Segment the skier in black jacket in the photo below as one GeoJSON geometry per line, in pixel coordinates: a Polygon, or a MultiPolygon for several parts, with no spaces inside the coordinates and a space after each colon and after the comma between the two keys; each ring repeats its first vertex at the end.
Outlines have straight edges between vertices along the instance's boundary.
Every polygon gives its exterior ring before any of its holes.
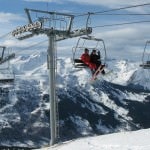
{"type": "MultiPolygon", "coordinates": [[[[101,60],[100,51],[96,52],[95,48],[90,55],[90,62],[96,64],[96,68],[93,72],[93,75],[97,69],[101,66],[101,69],[105,66],[101,64],[101,62],[100,58],[101,60]]],[[[102,74],[105,74],[105,72],[103,69],[102,74]]]]}

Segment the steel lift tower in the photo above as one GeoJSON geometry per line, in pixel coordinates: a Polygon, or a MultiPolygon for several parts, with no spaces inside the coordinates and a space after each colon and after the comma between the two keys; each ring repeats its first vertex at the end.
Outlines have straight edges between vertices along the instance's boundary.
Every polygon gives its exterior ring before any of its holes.
{"type": "Polygon", "coordinates": [[[45,11],[41,10],[29,9],[25,9],[25,11],[27,15],[29,24],[19,27],[12,31],[12,35],[19,40],[23,40],[27,38],[33,37],[35,35],[43,34],[47,35],[49,43],[48,50],[47,49],[48,56],[48,60],[47,60],[49,72],[49,91],[50,111],[50,132],[51,138],[50,145],[54,145],[58,142],[57,135],[57,116],[56,107],[57,103],[56,96],[56,77],[55,79],[56,71],[55,67],[56,69],[55,46],[57,41],[64,40],[66,39],[90,34],[92,32],[92,28],[88,27],[81,29],[73,30],[72,32],[72,28],[74,17],[74,16],[69,14],[54,12],[45,11]],[[33,17],[37,16],[36,17],[36,18],[33,17]]]}

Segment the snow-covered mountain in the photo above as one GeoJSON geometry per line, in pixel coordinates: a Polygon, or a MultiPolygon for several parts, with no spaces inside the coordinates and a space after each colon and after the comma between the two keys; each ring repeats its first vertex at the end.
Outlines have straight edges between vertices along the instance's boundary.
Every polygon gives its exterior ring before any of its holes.
{"type": "MultiPolygon", "coordinates": [[[[136,130],[144,128],[150,128],[150,75],[150,70],[144,70],[139,67],[139,62],[134,62],[127,60],[121,60],[111,59],[107,61],[108,66],[105,70],[107,74],[105,76],[99,75],[98,79],[92,83],[90,82],[91,74],[90,70],[86,69],[78,69],[73,67],[71,58],[59,58],[57,61],[57,90],[59,114],[59,132],[60,140],[64,141],[85,136],[106,134],[123,131],[136,130]]],[[[47,58],[46,52],[41,52],[30,55],[16,57],[15,59],[11,61],[12,67],[15,73],[15,82],[12,84],[1,84],[0,87],[1,94],[0,99],[0,146],[6,146],[33,147],[42,147],[49,144],[50,133],[49,132],[49,97],[48,93],[49,87],[48,83],[47,58]]]]}

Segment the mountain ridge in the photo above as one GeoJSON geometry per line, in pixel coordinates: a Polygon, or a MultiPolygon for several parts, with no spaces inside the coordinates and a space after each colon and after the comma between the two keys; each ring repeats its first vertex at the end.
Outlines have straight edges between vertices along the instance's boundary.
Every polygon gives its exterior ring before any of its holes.
{"type": "MultiPolygon", "coordinates": [[[[148,70],[139,69],[139,62],[131,62],[128,60],[123,60],[109,59],[106,71],[113,70],[110,74],[105,76],[99,75],[97,81],[91,84],[89,81],[91,77],[91,73],[89,69],[77,69],[73,67],[72,60],[69,58],[60,58],[57,62],[56,84],[57,86],[56,91],[58,99],[59,117],[59,135],[61,140],[63,141],[91,135],[98,135],[124,131],[137,130],[150,127],[150,118],[148,114],[150,113],[149,107],[150,103],[150,83],[147,78],[149,74],[148,70]]],[[[24,57],[18,57],[12,60],[12,67],[16,74],[15,82],[10,87],[2,84],[1,89],[3,95],[0,99],[0,110],[3,117],[0,119],[1,127],[0,131],[3,136],[0,140],[0,145],[12,145],[14,146],[19,145],[31,147],[40,147],[49,143],[50,134],[49,133],[49,97],[48,93],[49,87],[48,83],[47,58],[46,52],[43,52],[24,57]]]]}

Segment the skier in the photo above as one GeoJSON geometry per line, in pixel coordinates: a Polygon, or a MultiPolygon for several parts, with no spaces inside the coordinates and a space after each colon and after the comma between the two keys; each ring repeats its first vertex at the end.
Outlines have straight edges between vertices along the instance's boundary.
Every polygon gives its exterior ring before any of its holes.
{"type": "Polygon", "coordinates": [[[96,65],[96,68],[95,68],[92,70],[92,73],[94,74],[99,69],[99,72],[98,73],[101,71],[102,74],[105,74],[104,67],[106,66],[101,64],[101,60],[100,60],[101,56],[100,56],[100,51],[99,51],[96,53],[96,50],[94,49],[90,55],[90,62],[96,65]],[[101,70],[102,70],[102,71],[101,70]]]}
{"type": "Polygon", "coordinates": [[[81,60],[87,65],[89,65],[90,61],[90,58],[89,51],[86,47],[84,51],[84,52],[81,56],[81,60]]]}
{"type": "Polygon", "coordinates": [[[81,56],[81,60],[91,69],[93,75],[93,70],[95,70],[97,68],[95,63],[92,63],[90,59],[89,51],[86,47],[84,50],[84,52],[81,56]]]}

